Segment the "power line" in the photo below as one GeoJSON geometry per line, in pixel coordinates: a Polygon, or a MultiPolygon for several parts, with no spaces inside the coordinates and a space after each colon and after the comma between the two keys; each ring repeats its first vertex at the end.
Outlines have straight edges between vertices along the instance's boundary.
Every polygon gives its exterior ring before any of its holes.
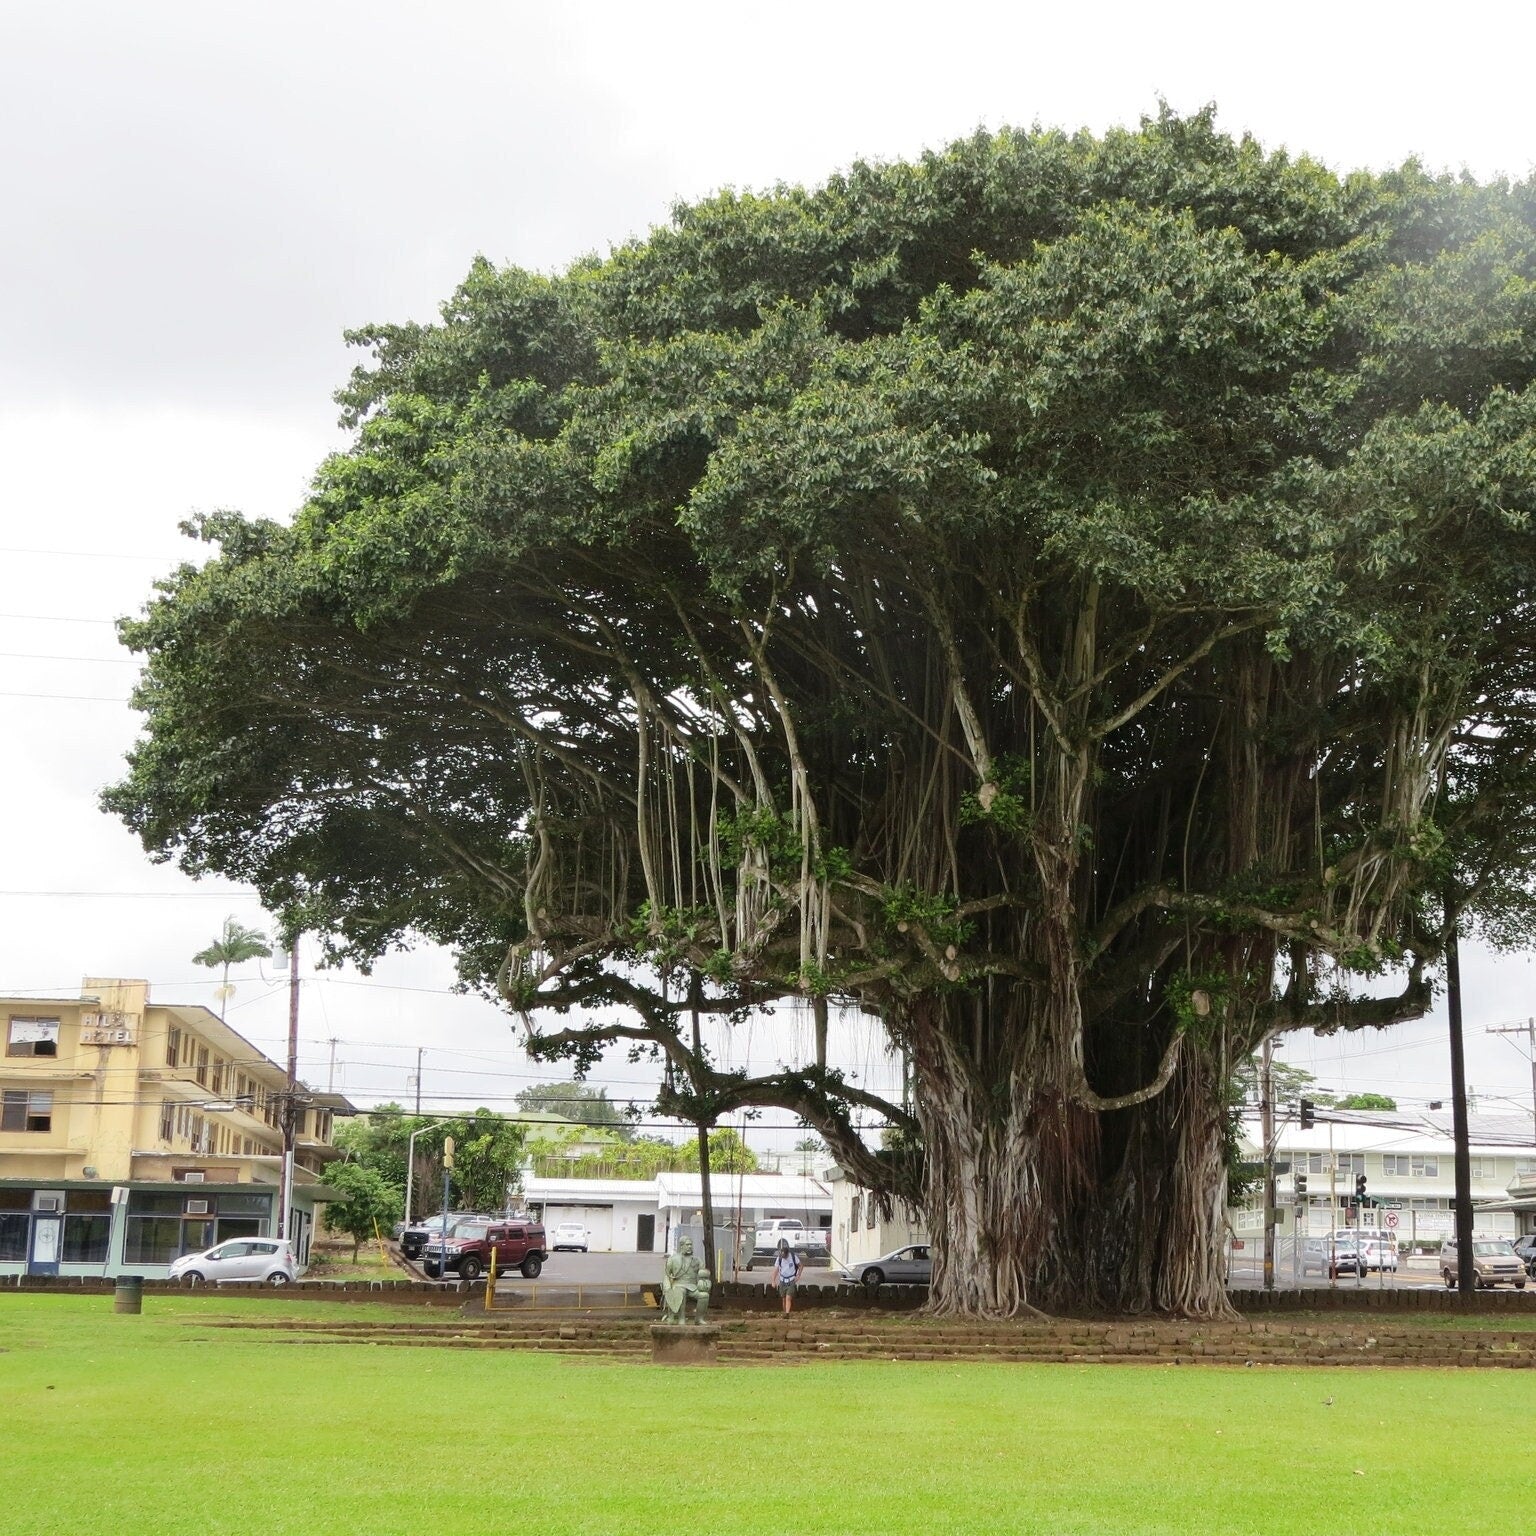
{"type": "Polygon", "coordinates": [[[75,615],[46,615],[0,612],[0,619],[5,619],[29,622],[52,622],[108,625],[115,628],[119,620],[75,615]]]}
{"type": "Polygon", "coordinates": [[[24,698],[59,701],[106,702],[121,705],[130,704],[129,698],[113,696],[89,696],[0,690],[0,697],[24,698]]]}
{"type": "Polygon", "coordinates": [[[185,554],[148,555],[140,553],[133,554],[103,551],[47,549],[30,547],[0,546],[0,553],[19,555],[31,555],[55,557],[98,559],[160,563],[167,560],[185,560],[185,554]]]}
{"type": "Polygon", "coordinates": [[[92,664],[112,664],[137,666],[143,664],[131,657],[89,657],[47,653],[0,651],[0,657],[12,659],[20,659],[57,662],[80,662],[92,664]]]}
{"type": "MultiPolygon", "coordinates": [[[[62,891],[13,889],[0,891],[0,897],[82,899],[139,899],[143,898],[217,900],[249,899],[259,900],[259,893],[252,891],[207,892],[203,891],[176,892],[170,891],[62,891]]],[[[192,983],[167,983],[174,985],[189,985],[192,983]]]]}

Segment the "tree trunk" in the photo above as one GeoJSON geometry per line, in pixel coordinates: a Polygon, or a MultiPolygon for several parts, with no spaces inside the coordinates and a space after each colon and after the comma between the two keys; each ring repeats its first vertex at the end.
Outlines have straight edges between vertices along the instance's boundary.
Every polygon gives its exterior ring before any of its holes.
{"type": "Polygon", "coordinates": [[[1225,1178],[1224,1085],[1219,1070],[1198,1050],[1186,1051],[1166,1089],[1138,1107],[1101,1114],[1084,1106],[1070,1090],[1069,1045],[1048,1027],[1053,1013],[1044,990],[1015,986],[917,998],[903,1010],[899,1033],[911,1052],[921,1088],[917,1101],[925,1145],[925,1202],[935,1261],[929,1306],[935,1313],[1001,1318],[1029,1311],[1156,1311],[1195,1316],[1229,1316],[1224,1269],[1225,1178]]]}
{"type": "Polygon", "coordinates": [[[1136,1107],[1107,1116],[1102,1151],[1105,1170],[1091,1231],[1092,1295],[1097,1304],[1121,1312],[1159,1311],[1182,1316],[1231,1316],[1225,1277],[1226,1173],[1225,1142],[1226,1084],[1218,1065],[1188,1041],[1172,1079],[1162,1093],[1136,1107]]]}
{"type": "Polygon", "coordinates": [[[1084,1279],[1081,1219],[1096,1157],[1097,1118],[1067,1098],[1049,1067],[1055,1053],[1030,1048],[1039,1035],[1029,1007],[1038,1000],[1024,987],[1006,987],[984,993],[931,995],[914,1001],[904,1013],[903,1030],[920,1087],[917,1102],[925,1149],[925,1205],[935,1255],[930,1305],[937,1313],[1006,1318],[1027,1310],[1042,1297],[1055,1300],[1084,1279]]]}

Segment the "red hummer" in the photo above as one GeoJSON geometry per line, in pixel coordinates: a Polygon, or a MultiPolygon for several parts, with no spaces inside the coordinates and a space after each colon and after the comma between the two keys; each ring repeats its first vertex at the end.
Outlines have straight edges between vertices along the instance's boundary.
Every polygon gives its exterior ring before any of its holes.
{"type": "Polygon", "coordinates": [[[422,1268],[429,1278],[443,1278],[446,1272],[455,1273],[464,1280],[472,1281],[489,1271],[493,1253],[497,1274],[518,1270],[525,1278],[537,1278],[547,1257],[545,1230],[540,1222],[519,1218],[504,1221],[488,1222],[484,1220],[461,1222],[452,1227],[445,1245],[436,1239],[430,1239],[422,1256],[422,1268]]]}

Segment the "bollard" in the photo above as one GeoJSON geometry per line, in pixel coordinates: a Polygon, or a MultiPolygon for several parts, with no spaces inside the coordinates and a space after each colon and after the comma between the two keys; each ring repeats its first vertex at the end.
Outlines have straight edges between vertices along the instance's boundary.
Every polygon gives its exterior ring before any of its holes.
{"type": "Polygon", "coordinates": [[[138,1314],[142,1313],[143,1278],[139,1276],[119,1275],[116,1280],[114,1292],[114,1311],[119,1314],[138,1314]]]}

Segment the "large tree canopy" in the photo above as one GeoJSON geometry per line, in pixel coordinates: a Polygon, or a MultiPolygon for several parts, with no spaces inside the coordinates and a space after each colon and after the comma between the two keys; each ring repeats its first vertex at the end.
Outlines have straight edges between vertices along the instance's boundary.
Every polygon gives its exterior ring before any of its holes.
{"type": "Polygon", "coordinates": [[[108,801],[159,855],[256,883],[271,906],[362,960],[415,932],[456,946],[464,972],[526,1018],[534,1050],[586,1062],[615,1039],[665,1053],[668,1109],[701,1122],[748,1103],[800,1114],[863,1179],[926,1204],[935,1244],[935,1306],[999,1314],[1033,1303],[1219,1310],[1227,1079],[1270,1031],[1387,1023],[1424,1010],[1440,929],[1427,898],[1455,854],[1455,801],[1485,848],[1497,842],[1489,799],[1529,706],[1531,515],[1536,488],[1536,192],[1401,171],[1344,177],[1167,114],[1131,133],[986,133],[915,163],[857,167],[818,190],[714,197],[641,242],[553,277],[477,264],[436,325],[379,326],[356,337],[373,355],[341,394],[356,440],[322,467],[291,528],[220,513],[195,525],[218,554],[176,576],[125,635],[149,660],[138,699],[148,730],[108,801]],[[874,1010],[913,1062],[912,1114],[826,1069],[825,1056],[757,1078],[719,1071],[699,1044],[698,1013],[732,1016],[784,996],[808,1000],[824,1029],[828,998],[874,1010]],[[850,1118],[871,1107],[888,1117],[892,1151],[867,1151],[850,1118]]]}

